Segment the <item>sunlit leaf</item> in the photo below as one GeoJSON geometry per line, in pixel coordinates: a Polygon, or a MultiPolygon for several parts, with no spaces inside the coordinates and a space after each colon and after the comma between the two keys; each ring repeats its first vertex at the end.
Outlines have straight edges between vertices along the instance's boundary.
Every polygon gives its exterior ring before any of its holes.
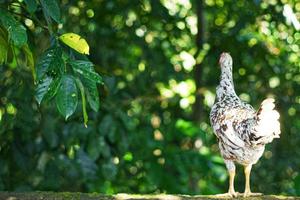
{"type": "Polygon", "coordinates": [[[0,19],[1,23],[6,30],[7,30],[9,37],[9,39],[11,39],[15,45],[20,47],[20,46],[24,45],[27,41],[27,36],[25,27],[18,21],[9,13],[5,10],[1,8],[0,9],[0,19]]]}
{"type": "Polygon", "coordinates": [[[176,125],[175,125],[177,129],[181,131],[184,135],[191,137],[192,137],[200,133],[201,131],[200,129],[193,125],[193,123],[189,121],[186,121],[182,119],[179,119],[176,121],[176,125]]]}
{"type": "Polygon", "coordinates": [[[74,113],[76,109],[78,102],[78,93],[74,78],[72,76],[68,75],[63,75],[61,80],[61,84],[58,90],[56,97],[56,104],[59,111],[65,118],[66,119],[74,113]]]}
{"type": "Polygon", "coordinates": [[[81,36],[74,33],[68,33],[61,35],[59,38],[61,41],[70,47],[82,54],[89,54],[89,46],[85,39],[81,37],[81,36]]]}
{"type": "Polygon", "coordinates": [[[126,152],[126,153],[123,157],[124,160],[127,161],[132,161],[133,157],[133,156],[131,152],[126,152]]]}
{"type": "Polygon", "coordinates": [[[37,4],[36,0],[24,0],[27,6],[27,8],[30,13],[34,13],[35,12],[37,8],[37,4]]]}
{"type": "Polygon", "coordinates": [[[41,2],[44,12],[58,23],[60,23],[61,16],[60,11],[59,5],[58,4],[56,0],[43,0],[39,1],[41,2]]]}

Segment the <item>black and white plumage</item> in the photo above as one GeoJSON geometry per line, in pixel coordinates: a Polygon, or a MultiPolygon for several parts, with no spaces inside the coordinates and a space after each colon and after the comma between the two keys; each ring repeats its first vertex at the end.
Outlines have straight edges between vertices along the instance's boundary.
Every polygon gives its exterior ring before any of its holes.
{"type": "Polygon", "coordinates": [[[232,57],[227,53],[222,53],[219,62],[221,69],[221,79],[219,84],[216,89],[216,99],[210,114],[210,119],[214,132],[218,139],[220,151],[230,175],[230,184],[228,194],[230,196],[236,196],[237,194],[234,190],[233,182],[235,173],[235,162],[245,166],[246,183],[244,196],[249,196],[251,195],[249,179],[251,168],[251,166],[257,162],[264,152],[265,144],[272,142],[273,138],[279,138],[280,132],[279,113],[274,108],[274,99],[270,98],[263,101],[258,111],[255,111],[251,105],[241,101],[235,92],[232,76],[232,57]]]}

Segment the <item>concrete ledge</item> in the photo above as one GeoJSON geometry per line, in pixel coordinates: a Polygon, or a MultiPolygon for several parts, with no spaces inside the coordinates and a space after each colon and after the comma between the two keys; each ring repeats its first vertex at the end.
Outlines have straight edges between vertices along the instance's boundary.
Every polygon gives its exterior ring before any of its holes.
{"type": "MultiPolygon", "coordinates": [[[[126,194],[106,195],[95,193],[83,193],[61,192],[30,192],[26,193],[10,192],[0,192],[0,200],[151,200],[204,200],[227,199],[214,195],[198,195],[194,196],[186,195],[172,195],[166,194],[148,195],[126,194]]],[[[296,199],[300,200],[300,197],[285,196],[269,195],[261,195],[263,196],[250,197],[246,198],[240,197],[234,199],[261,200],[278,200],[287,199],[292,200],[296,199]]]]}

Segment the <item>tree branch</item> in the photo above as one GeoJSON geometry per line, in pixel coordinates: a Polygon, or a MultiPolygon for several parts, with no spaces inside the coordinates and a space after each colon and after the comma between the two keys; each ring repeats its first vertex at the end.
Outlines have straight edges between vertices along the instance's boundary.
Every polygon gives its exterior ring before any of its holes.
{"type": "MultiPolygon", "coordinates": [[[[193,120],[196,122],[200,122],[203,111],[203,94],[200,92],[203,85],[202,81],[202,77],[203,67],[202,63],[196,63],[195,67],[194,68],[194,77],[196,88],[196,94],[195,92],[196,99],[195,103],[193,106],[193,120]]],[[[205,21],[204,16],[204,7],[203,0],[198,0],[196,5],[197,23],[197,27],[198,31],[196,37],[196,44],[197,50],[194,56],[194,57],[196,61],[199,54],[203,48],[204,40],[204,31],[205,33],[204,25],[205,21]]]]}

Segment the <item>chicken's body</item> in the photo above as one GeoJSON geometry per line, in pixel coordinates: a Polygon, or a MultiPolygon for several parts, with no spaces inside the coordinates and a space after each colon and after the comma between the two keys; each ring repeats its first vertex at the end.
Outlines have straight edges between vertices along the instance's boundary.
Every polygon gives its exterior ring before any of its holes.
{"type": "Polygon", "coordinates": [[[264,152],[265,144],[269,143],[280,134],[279,114],[274,108],[274,99],[266,99],[261,105],[260,109],[256,112],[252,107],[252,106],[241,101],[236,94],[234,88],[232,77],[232,59],[228,53],[223,53],[220,58],[221,74],[221,80],[216,92],[217,94],[215,103],[212,108],[210,115],[210,119],[214,132],[218,139],[220,151],[230,175],[230,185],[228,195],[231,196],[236,196],[234,189],[233,183],[235,172],[235,167],[234,162],[241,164],[245,167],[246,183],[244,196],[248,196],[251,195],[249,179],[251,166],[257,162],[264,152]]]}
{"type": "Polygon", "coordinates": [[[235,96],[228,96],[230,97],[225,97],[222,101],[216,102],[212,108],[211,113],[211,121],[214,130],[219,141],[219,146],[222,157],[227,160],[232,160],[242,165],[255,164],[261,156],[264,150],[264,145],[258,145],[252,146],[251,143],[251,127],[255,122],[254,117],[255,119],[256,114],[255,110],[251,106],[241,102],[239,98],[235,96]]]}

